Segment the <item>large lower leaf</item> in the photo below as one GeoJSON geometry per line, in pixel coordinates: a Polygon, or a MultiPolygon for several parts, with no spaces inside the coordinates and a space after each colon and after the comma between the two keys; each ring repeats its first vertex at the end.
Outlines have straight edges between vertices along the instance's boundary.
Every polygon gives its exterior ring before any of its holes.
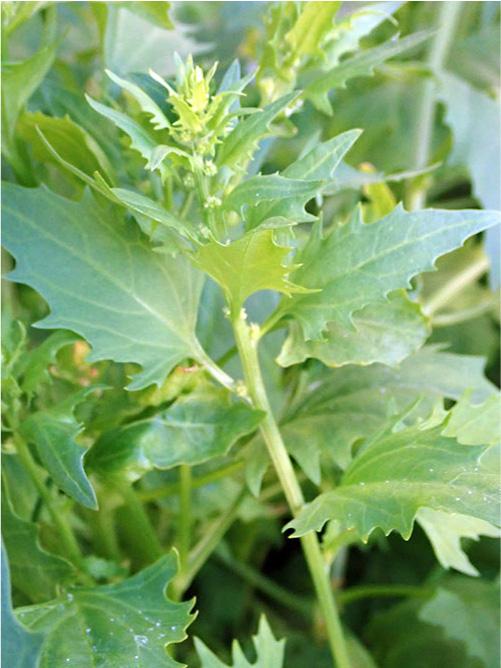
{"type": "Polygon", "coordinates": [[[194,334],[198,303],[203,278],[184,258],[155,254],[134,224],[126,225],[118,216],[114,208],[101,206],[88,192],[80,202],[74,202],[60,197],[45,189],[26,189],[7,183],[3,187],[4,227],[3,243],[16,259],[16,268],[10,279],[33,286],[49,303],[51,314],[38,326],[70,329],[84,336],[93,347],[92,359],[111,359],[118,362],[133,362],[142,366],[142,372],[134,376],[130,389],[138,389],[154,383],[161,384],[173,366],[188,357],[198,358],[202,353],[194,334]]]}
{"type": "Polygon", "coordinates": [[[408,287],[411,278],[425,271],[431,271],[437,258],[461,245],[467,237],[500,223],[501,214],[494,211],[454,211],[424,210],[409,213],[399,206],[378,222],[367,224],[363,223],[358,209],[347,224],[336,226],[324,239],[318,227],[297,259],[301,266],[292,275],[292,280],[299,285],[320,290],[315,293],[294,295],[292,299],[283,300],[276,316],[293,316],[299,321],[306,339],[318,339],[329,321],[350,327],[352,314],[371,303],[382,302],[391,291],[408,287]]]}
{"type": "Polygon", "coordinates": [[[2,544],[1,558],[1,665],[11,668],[31,668],[37,666],[41,648],[44,638],[43,634],[30,632],[16,620],[12,609],[9,570],[6,554],[2,544]]]}
{"type": "Polygon", "coordinates": [[[23,608],[17,610],[18,619],[30,629],[47,634],[41,652],[39,668],[64,668],[78,657],[78,668],[122,668],[129,666],[136,668],[150,668],[154,666],[176,667],[181,665],[168,656],[165,646],[185,640],[186,636],[185,630],[194,617],[190,615],[191,603],[174,603],[166,597],[165,591],[168,584],[176,573],[176,557],[171,553],[127,580],[118,584],[101,586],[91,589],[75,589],[62,596],[47,603],[23,608]]]}
{"type": "MultiPolygon", "coordinates": [[[[339,467],[346,468],[351,458],[352,445],[359,439],[369,438],[382,428],[389,417],[399,413],[423,395],[428,399],[417,409],[420,416],[431,410],[433,402],[443,397],[457,400],[469,389],[474,402],[486,400],[491,404],[497,399],[495,395],[496,389],[483,375],[484,361],[480,357],[464,356],[444,352],[430,346],[410,356],[394,368],[380,364],[373,364],[367,367],[349,366],[323,373],[322,377],[286,417],[282,425],[282,431],[287,448],[308,475],[317,483],[320,479],[320,457],[322,453],[334,460],[339,467]]],[[[450,418],[447,429],[455,422],[455,408],[450,418]]],[[[471,417],[478,409],[468,403],[471,417]]],[[[479,441],[489,445],[491,439],[479,441]]],[[[458,432],[457,439],[463,442],[458,432]]]]}
{"type": "Polygon", "coordinates": [[[418,305],[414,303],[401,291],[392,295],[386,303],[367,306],[353,315],[353,327],[346,327],[336,322],[329,323],[322,341],[305,340],[300,325],[295,322],[291,323],[289,336],[285,342],[277,361],[282,367],[303,362],[306,358],[316,358],[328,366],[336,367],[348,364],[368,365],[376,362],[392,365],[396,364],[423,345],[429,333],[429,326],[418,305]]]}
{"type": "Polygon", "coordinates": [[[422,507],[468,515],[493,523],[498,523],[498,506],[499,484],[496,470],[481,461],[488,448],[483,446],[466,446],[442,435],[443,425],[425,431],[417,427],[406,428],[396,433],[386,435],[367,445],[348,468],[340,484],[335,490],[322,494],[306,507],[288,526],[294,527],[297,536],[320,528],[330,519],[338,520],[342,529],[353,529],[364,542],[375,528],[381,528],[386,534],[397,530],[406,540],[410,536],[417,511],[422,507]]]}
{"type": "Polygon", "coordinates": [[[183,464],[196,465],[215,457],[225,455],[238,438],[256,429],[263,416],[262,412],[253,409],[242,401],[233,401],[226,390],[206,390],[180,397],[174,404],[154,417],[128,424],[103,436],[90,451],[89,465],[102,475],[121,474],[133,479],[154,467],[167,469],[183,464]]]}
{"type": "Polygon", "coordinates": [[[2,495],[2,535],[9,558],[11,575],[13,584],[26,595],[29,600],[37,602],[47,600],[54,596],[58,585],[66,583],[74,578],[75,574],[73,567],[64,559],[48,552],[40,546],[38,538],[38,528],[36,524],[20,518],[13,510],[8,496],[5,491],[2,495]]]}
{"type": "MultiPolygon", "coordinates": [[[[256,654],[256,660],[251,663],[246,657],[238,641],[233,641],[232,648],[232,668],[281,668],[284,660],[285,640],[276,641],[266,619],[263,614],[260,619],[259,626],[257,634],[253,638],[253,642],[256,654]]],[[[228,664],[224,663],[201,641],[195,637],[195,645],[201,664],[201,668],[230,668],[228,664]]]]}

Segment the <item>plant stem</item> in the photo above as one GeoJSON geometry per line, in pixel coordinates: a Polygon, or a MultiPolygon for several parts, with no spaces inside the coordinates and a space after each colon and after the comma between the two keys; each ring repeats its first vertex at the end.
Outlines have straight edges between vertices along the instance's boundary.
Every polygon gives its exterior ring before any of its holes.
{"type": "MultiPolygon", "coordinates": [[[[228,476],[243,469],[244,461],[237,461],[198,477],[192,477],[191,484],[191,489],[196,489],[207,485],[220,479],[228,476]]],[[[142,501],[148,501],[155,500],[175,495],[180,493],[181,481],[165,485],[151,490],[141,490],[136,493],[142,501]]]]}
{"type": "Polygon", "coordinates": [[[423,310],[426,315],[432,315],[455,298],[457,294],[467,286],[475,281],[487,271],[489,267],[489,260],[485,255],[481,255],[478,259],[454,276],[432,295],[430,299],[423,305],[423,310]]]}
{"type": "Polygon", "coordinates": [[[283,606],[300,613],[300,614],[310,621],[313,613],[313,608],[310,601],[297,595],[293,594],[270,579],[263,575],[247,564],[241,562],[220,551],[215,551],[215,558],[256,589],[283,606]]]}
{"type": "Polygon", "coordinates": [[[126,482],[118,486],[118,488],[125,502],[126,508],[128,512],[127,523],[129,534],[135,537],[137,544],[141,546],[142,555],[149,561],[154,561],[160,557],[164,552],[163,548],[158,538],[157,534],[143,505],[132,486],[126,482]]]}
{"type": "Polygon", "coordinates": [[[191,466],[184,464],[180,466],[180,476],[179,499],[180,499],[179,510],[178,545],[180,565],[181,572],[186,568],[191,541],[191,532],[192,518],[191,507],[192,481],[191,466]]]}
{"type": "Polygon", "coordinates": [[[52,518],[54,523],[58,530],[60,538],[66,553],[71,561],[79,570],[86,584],[93,584],[92,578],[88,575],[80,548],[71,528],[64,515],[54,503],[49,491],[40,477],[38,468],[30,452],[29,447],[25,440],[17,433],[14,438],[17,452],[20,459],[24,467],[32,479],[52,518]]]}
{"type": "Polygon", "coordinates": [[[233,378],[230,376],[213,361],[206,353],[200,345],[196,353],[198,353],[196,358],[199,363],[203,365],[212,376],[216,380],[230,391],[234,391],[235,387],[233,378]]]}
{"type": "MultiPolygon", "coordinates": [[[[258,338],[254,336],[252,330],[245,322],[243,310],[233,321],[235,337],[241,360],[248,391],[254,406],[264,411],[266,415],[261,423],[260,429],[291,511],[294,516],[300,511],[304,504],[302,492],[276,422],[273,416],[264,384],[259,363],[257,350],[258,338]]],[[[300,539],[324,618],[330,647],[338,668],[350,668],[350,661],[329,577],[316,534],[311,531],[300,539]]]]}
{"type": "Polygon", "coordinates": [[[241,503],[247,494],[245,487],[237,496],[233,502],[223,514],[210,526],[206,530],[203,537],[192,550],[188,558],[187,568],[177,577],[175,588],[177,595],[181,597],[212,553],[218,545],[228,529],[235,520],[241,503]]]}
{"type": "MultiPolygon", "coordinates": [[[[437,21],[437,32],[432,42],[428,56],[427,63],[433,75],[424,82],[420,103],[416,111],[416,117],[418,121],[415,131],[414,144],[414,169],[424,169],[429,162],[432,149],[433,133],[436,105],[436,81],[435,76],[439,74],[444,65],[455,30],[461,9],[461,2],[441,2],[439,6],[437,21]]],[[[407,209],[412,210],[422,209],[426,202],[427,182],[420,180],[420,186],[409,189],[407,200],[407,209]]]]}
{"type": "Polygon", "coordinates": [[[364,585],[351,587],[347,590],[339,592],[336,598],[342,605],[365,598],[388,597],[425,597],[429,595],[430,591],[422,587],[406,585],[364,585]]]}

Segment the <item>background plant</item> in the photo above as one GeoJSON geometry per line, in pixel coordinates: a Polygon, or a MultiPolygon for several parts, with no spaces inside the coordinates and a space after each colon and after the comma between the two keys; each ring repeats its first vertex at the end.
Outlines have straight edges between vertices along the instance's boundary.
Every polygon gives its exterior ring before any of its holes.
{"type": "Polygon", "coordinates": [[[426,657],[456,666],[498,666],[496,575],[498,398],[498,322],[494,298],[497,258],[498,191],[498,8],[490,3],[382,3],[345,7],[335,3],[238,3],[210,3],[179,3],[169,15],[167,3],[41,3],[2,4],[3,94],[2,114],[4,265],[15,265],[4,295],[2,533],[5,547],[3,660],[8,666],[123,665],[259,665],[418,666],[426,657]],[[254,629],[255,664],[236,643],[228,657],[229,640],[236,635],[247,643],[254,629]]]}

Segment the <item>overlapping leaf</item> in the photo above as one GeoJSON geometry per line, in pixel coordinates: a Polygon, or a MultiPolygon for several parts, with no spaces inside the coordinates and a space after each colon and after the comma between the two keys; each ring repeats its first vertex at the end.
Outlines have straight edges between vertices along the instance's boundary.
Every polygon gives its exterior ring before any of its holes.
{"type": "Polygon", "coordinates": [[[481,460],[489,447],[460,445],[455,439],[442,436],[443,424],[424,431],[415,426],[402,429],[396,433],[384,435],[367,445],[348,468],[339,486],[333,491],[322,494],[309,504],[289,526],[295,527],[296,536],[320,528],[330,519],[337,519],[343,529],[353,529],[362,540],[366,540],[374,529],[381,528],[386,534],[397,530],[405,539],[410,536],[417,511],[422,507],[468,515],[492,523],[498,522],[497,510],[499,487],[497,472],[481,460]]]}
{"type": "Polygon", "coordinates": [[[257,428],[263,414],[240,401],[233,401],[226,390],[218,391],[208,388],[181,397],[172,405],[152,418],[130,423],[103,436],[90,451],[89,465],[102,475],[124,475],[131,479],[136,478],[154,467],[166,469],[183,464],[196,465],[218,456],[226,454],[237,439],[257,428]]]}
{"type": "Polygon", "coordinates": [[[143,367],[142,373],[136,374],[130,388],[138,389],[153,383],[160,384],[175,365],[187,357],[199,358],[201,350],[194,334],[198,302],[203,278],[181,257],[166,257],[155,254],[134,225],[126,225],[112,208],[102,207],[88,194],[78,203],[57,196],[45,189],[26,189],[7,183],[3,189],[4,219],[4,245],[18,261],[11,278],[16,281],[27,283],[39,291],[51,306],[51,314],[38,325],[45,327],[70,329],[84,336],[93,347],[92,359],[110,359],[120,362],[135,362],[143,367]]]}
{"type": "Polygon", "coordinates": [[[97,664],[111,668],[164,666],[173,668],[181,665],[170,657],[165,650],[168,645],[182,641],[186,638],[185,630],[194,617],[190,615],[191,603],[176,603],[169,600],[165,595],[166,587],[177,571],[175,554],[170,554],[161,558],[154,564],[121,583],[90,588],[75,589],[60,597],[46,603],[17,610],[18,619],[31,630],[44,633],[46,637],[42,645],[39,668],[64,668],[78,657],[79,668],[94,668],[97,664]]]}
{"type": "MultiPolygon", "coordinates": [[[[441,351],[435,347],[430,346],[411,355],[394,368],[380,364],[373,364],[366,367],[348,366],[328,372],[285,418],[281,428],[287,448],[304,470],[306,474],[316,482],[320,481],[320,457],[322,453],[330,457],[342,468],[346,468],[351,458],[351,450],[354,443],[361,438],[370,438],[382,428],[389,417],[403,411],[422,396],[427,398],[417,408],[418,414],[426,417],[435,402],[443,397],[458,400],[469,389],[473,401],[477,402],[497,400],[495,386],[485,379],[483,372],[484,360],[478,357],[458,355],[441,351]]],[[[478,409],[471,407],[473,415],[478,409]]]]}
{"type": "Polygon", "coordinates": [[[318,226],[297,259],[302,266],[291,276],[295,283],[310,288],[321,289],[316,293],[298,295],[281,303],[277,316],[293,316],[299,321],[306,339],[318,339],[328,322],[337,322],[349,328],[353,313],[371,303],[382,302],[391,291],[409,286],[410,279],[420,273],[432,270],[434,261],[440,256],[461,245],[467,237],[500,223],[501,215],[493,211],[450,211],[426,210],[409,213],[399,206],[393,212],[378,222],[367,224],[363,223],[358,209],[347,224],[336,226],[324,239],[318,226]]]}
{"type": "Polygon", "coordinates": [[[376,362],[392,365],[397,364],[421,347],[429,334],[429,326],[418,305],[410,300],[403,291],[392,294],[386,303],[367,306],[353,315],[353,327],[346,327],[337,322],[329,322],[322,341],[306,340],[298,323],[292,321],[289,335],[283,346],[277,361],[282,367],[300,363],[308,358],[316,358],[328,366],[336,367],[351,364],[369,365],[376,362]]]}

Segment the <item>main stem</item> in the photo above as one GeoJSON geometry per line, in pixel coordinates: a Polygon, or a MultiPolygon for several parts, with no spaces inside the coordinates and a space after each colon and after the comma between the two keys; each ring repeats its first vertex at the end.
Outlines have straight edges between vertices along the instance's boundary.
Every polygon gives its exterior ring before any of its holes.
{"type": "MultiPolygon", "coordinates": [[[[247,325],[244,311],[234,318],[233,325],[236,341],[241,360],[248,392],[255,407],[265,411],[265,416],[260,426],[261,432],[291,511],[295,517],[304,505],[304,498],[290,459],[270,407],[260,368],[257,349],[258,339],[252,328],[247,325]]],[[[308,533],[300,539],[325,622],[330,648],[338,668],[350,668],[350,662],[344,637],[328,574],[321,552],[316,533],[308,533]]]]}
{"type": "MultiPolygon", "coordinates": [[[[439,74],[444,65],[455,30],[461,9],[461,2],[447,1],[440,3],[437,19],[437,31],[431,45],[427,60],[432,76],[424,82],[421,98],[416,114],[418,121],[415,131],[414,146],[415,146],[414,165],[415,169],[424,169],[428,164],[432,148],[433,133],[436,105],[436,75],[439,74]]],[[[412,210],[419,210],[425,205],[427,184],[423,181],[418,188],[410,190],[407,201],[407,209],[412,210]]]]}

